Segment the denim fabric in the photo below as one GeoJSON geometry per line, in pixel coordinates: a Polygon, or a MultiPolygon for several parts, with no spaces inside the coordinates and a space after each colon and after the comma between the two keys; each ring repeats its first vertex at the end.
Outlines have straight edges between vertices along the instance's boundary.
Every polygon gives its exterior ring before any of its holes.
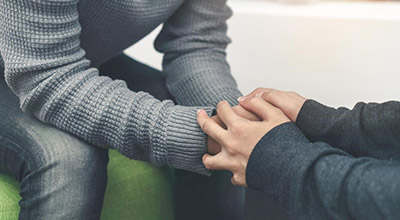
{"type": "Polygon", "coordinates": [[[99,219],[107,180],[107,173],[108,151],[104,149],[93,147],[75,137],[53,127],[42,123],[32,116],[24,113],[20,110],[17,97],[13,94],[4,81],[0,78],[0,171],[12,173],[20,184],[20,194],[22,198],[20,202],[20,219],[80,219],[84,220],[93,219],[99,219]]]}
{"type": "MultiPolygon", "coordinates": [[[[91,146],[77,138],[53,127],[42,123],[33,117],[22,112],[19,107],[17,98],[6,85],[3,79],[0,80],[0,171],[12,173],[20,183],[22,199],[20,203],[21,207],[20,219],[99,219],[106,185],[108,155],[107,150],[91,146]]],[[[244,189],[232,186],[230,182],[230,174],[225,172],[216,172],[210,177],[184,171],[176,171],[176,197],[175,212],[177,219],[243,219],[245,194],[244,189]]],[[[161,100],[172,98],[165,85],[165,80],[160,72],[135,61],[124,55],[120,55],[100,67],[101,73],[108,72],[113,72],[112,78],[125,80],[129,88],[135,91],[146,91],[161,100]]]]}

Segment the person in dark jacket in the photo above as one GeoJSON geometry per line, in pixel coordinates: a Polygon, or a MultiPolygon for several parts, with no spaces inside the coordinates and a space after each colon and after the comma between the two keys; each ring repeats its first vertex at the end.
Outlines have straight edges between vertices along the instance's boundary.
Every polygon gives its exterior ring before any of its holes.
{"type": "Polygon", "coordinates": [[[238,116],[226,101],[218,103],[217,116],[223,123],[217,124],[202,110],[198,111],[198,122],[205,132],[222,146],[221,152],[215,155],[205,154],[202,161],[209,170],[228,170],[233,173],[232,184],[240,186],[247,186],[262,191],[282,204],[290,219],[358,219],[362,220],[391,219],[400,219],[400,102],[392,101],[380,104],[374,103],[359,103],[351,110],[344,108],[335,109],[303,97],[296,93],[260,88],[248,95],[239,99],[240,105],[245,109],[260,116],[261,121],[251,121],[238,116]]]}

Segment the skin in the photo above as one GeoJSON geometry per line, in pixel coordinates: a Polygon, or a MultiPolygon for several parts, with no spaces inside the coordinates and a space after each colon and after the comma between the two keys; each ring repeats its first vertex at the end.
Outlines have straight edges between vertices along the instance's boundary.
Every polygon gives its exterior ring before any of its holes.
{"type": "Polygon", "coordinates": [[[240,97],[238,100],[241,102],[250,97],[261,97],[269,103],[282,110],[285,114],[292,122],[296,122],[297,117],[304,103],[307,99],[295,92],[280,91],[280,90],[265,88],[257,88],[251,93],[244,97],[240,97]]]}
{"type": "Polygon", "coordinates": [[[275,127],[287,122],[295,121],[302,106],[307,99],[293,92],[285,92],[277,90],[260,88],[255,90],[247,96],[239,98],[239,105],[242,107],[240,115],[234,110],[236,106],[232,107],[225,101],[220,102],[217,107],[217,118],[210,118],[204,110],[199,110],[198,115],[198,122],[202,129],[209,137],[213,142],[221,147],[219,152],[214,155],[206,154],[203,157],[203,162],[206,168],[212,170],[230,170],[233,174],[231,181],[233,185],[242,186],[247,186],[246,179],[246,171],[247,165],[251,152],[262,137],[275,127]],[[243,110],[252,113],[262,120],[252,120],[242,116],[250,114],[245,114],[243,110]]]}
{"type": "MultiPolygon", "coordinates": [[[[233,111],[238,115],[249,120],[254,121],[261,121],[261,119],[256,115],[255,114],[248,111],[241,106],[239,105],[232,107],[233,111]]],[[[207,150],[209,154],[213,155],[218,154],[221,150],[221,145],[211,137],[209,135],[207,138],[207,150]]],[[[218,116],[215,116],[211,117],[217,124],[226,129],[226,127],[224,123],[222,122],[218,116]]]]}

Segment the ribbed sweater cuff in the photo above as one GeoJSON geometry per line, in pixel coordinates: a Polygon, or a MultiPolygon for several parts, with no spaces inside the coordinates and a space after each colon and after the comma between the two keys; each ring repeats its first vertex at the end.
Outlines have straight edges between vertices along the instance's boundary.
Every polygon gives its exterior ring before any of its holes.
{"type": "Polygon", "coordinates": [[[189,106],[196,106],[200,105],[209,106],[215,106],[221,101],[226,100],[233,106],[237,105],[238,103],[237,99],[243,95],[237,88],[236,83],[231,76],[229,72],[214,73],[206,72],[208,73],[199,74],[181,82],[178,86],[174,84],[169,86],[169,88],[172,92],[178,103],[182,105],[189,106]]]}
{"type": "Polygon", "coordinates": [[[162,164],[166,164],[172,167],[186,170],[209,176],[212,172],[206,169],[202,162],[202,157],[207,150],[206,141],[206,134],[201,129],[197,122],[197,109],[204,109],[211,116],[212,112],[214,108],[210,107],[196,107],[174,106],[170,111],[169,115],[164,122],[166,126],[161,126],[165,131],[165,138],[156,140],[165,140],[164,143],[154,143],[153,154],[164,154],[162,155],[157,155],[158,158],[165,158],[162,164]]]}

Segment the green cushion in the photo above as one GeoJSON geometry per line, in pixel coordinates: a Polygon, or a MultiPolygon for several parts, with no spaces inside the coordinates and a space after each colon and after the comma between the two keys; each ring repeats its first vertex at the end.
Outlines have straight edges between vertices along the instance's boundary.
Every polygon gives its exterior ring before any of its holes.
{"type": "Polygon", "coordinates": [[[3,220],[14,220],[18,219],[19,207],[18,202],[21,198],[19,194],[19,186],[17,182],[11,176],[1,173],[0,174],[0,219],[3,220]]]}
{"type": "MultiPolygon", "coordinates": [[[[143,162],[131,160],[110,149],[110,160],[108,168],[108,182],[102,214],[101,220],[108,220],[117,219],[121,220],[130,219],[173,219],[173,169],[165,167],[159,168],[143,162]]],[[[19,210],[18,201],[20,200],[18,183],[11,177],[5,174],[0,174],[0,220],[17,220],[19,210]]]]}
{"type": "Polygon", "coordinates": [[[102,220],[115,219],[164,219],[168,220],[173,219],[173,169],[166,167],[159,168],[144,162],[131,160],[114,151],[110,151],[110,161],[108,167],[108,182],[102,214],[102,220]]]}

